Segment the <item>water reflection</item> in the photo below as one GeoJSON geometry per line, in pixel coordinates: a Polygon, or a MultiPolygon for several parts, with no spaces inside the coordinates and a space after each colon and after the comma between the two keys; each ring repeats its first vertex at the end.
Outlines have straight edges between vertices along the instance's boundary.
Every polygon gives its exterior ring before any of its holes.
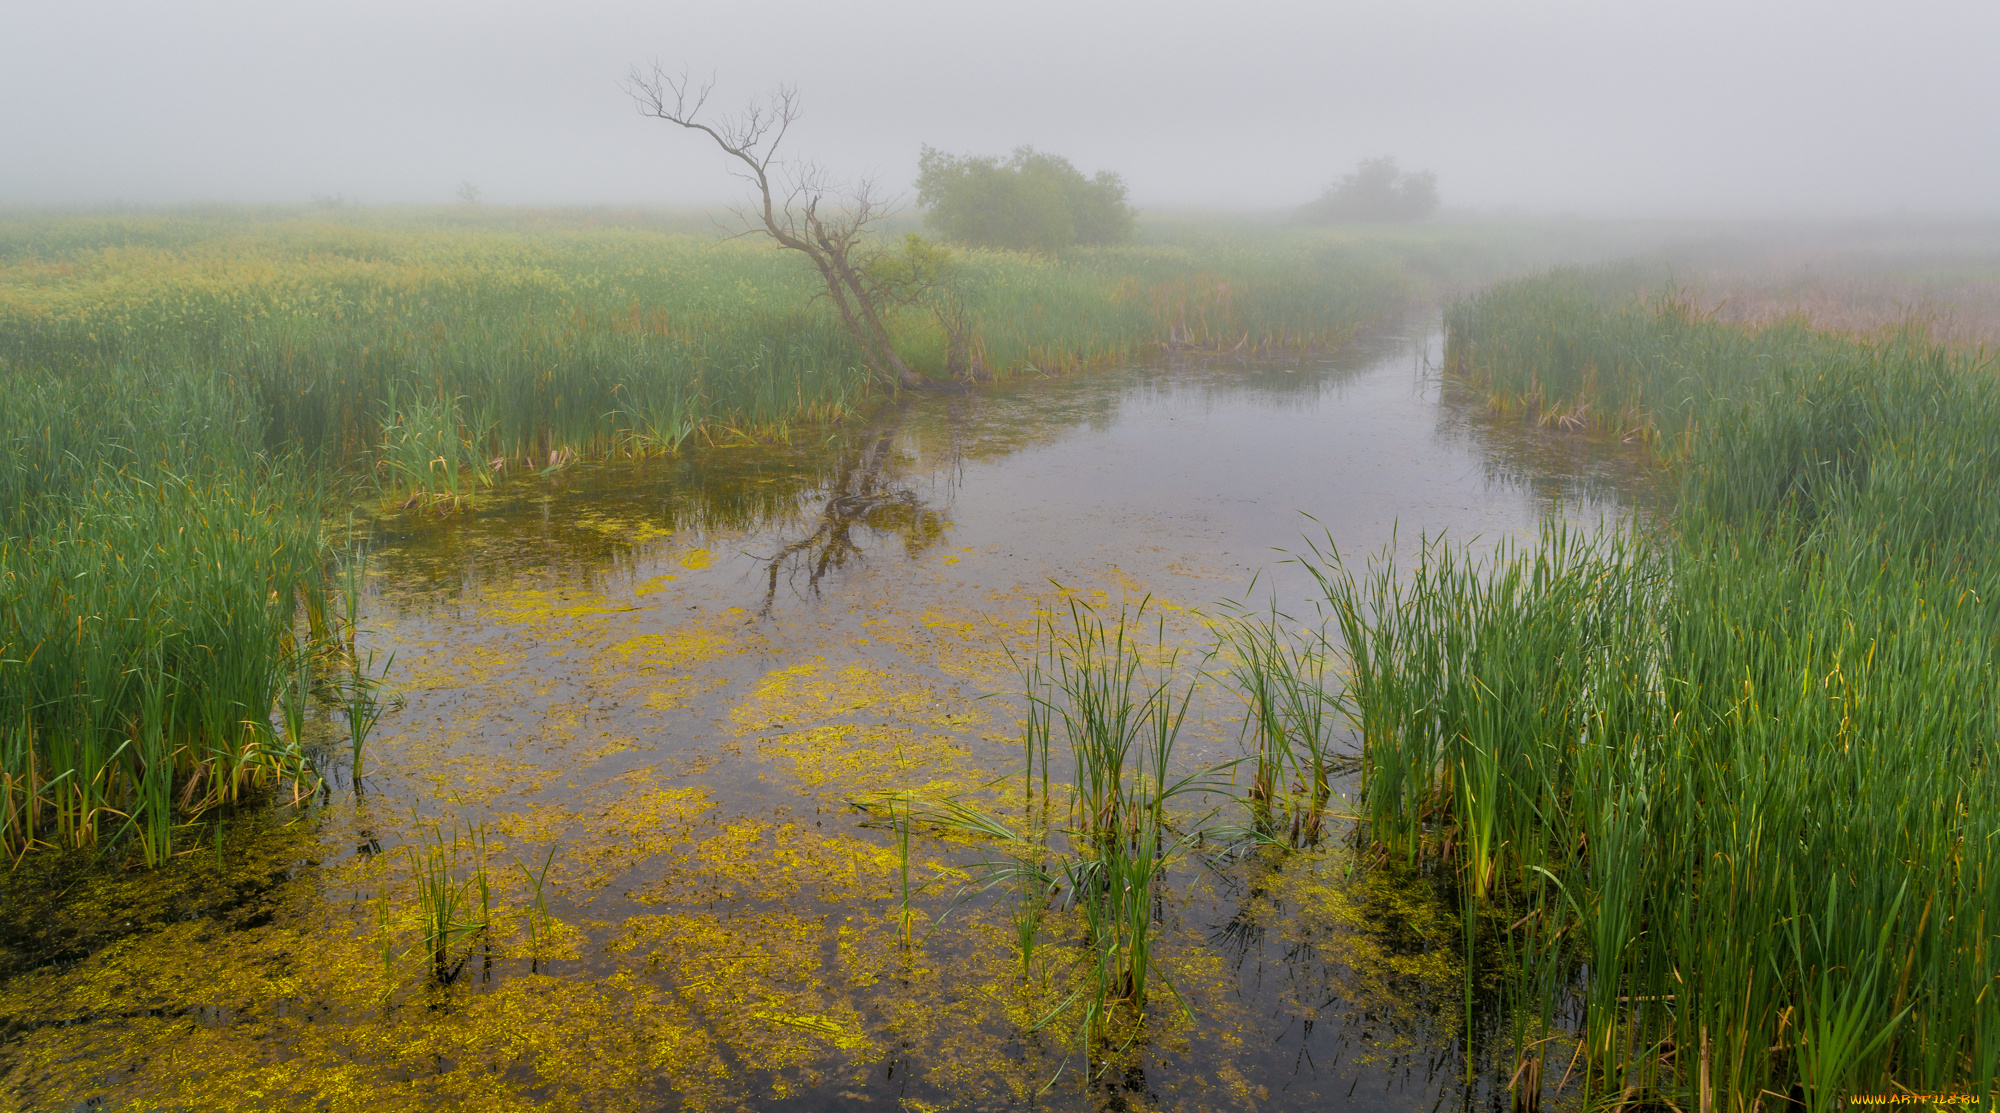
{"type": "Polygon", "coordinates": [[[836,457],[831,480],[824,487],[824,502],[810,532],[784,543],[767,562],[767,585],[759,616],[771,616],[781,576],[788,576],[796,589],[799,573],[804,572],[806,590],[816,597],[827,574],[844,568],[864,552],[856,530],[900,537],[904,553],[913,558],[943,539],[947,523],[942,512],[928,504],[917,488],[902,477],[905,461],[896,444],[909,407],[906,400],[891,407],[863,437],[856,438],[836,457]]]}
{"type": "Polygon", "coordinates": [[[1587,519],[1656,497],[1658,477],[1624,446],[1500,419],[1436,376],[1441,339],[1418,321],[1415,331],[1386,330],[1338,356],[1164,354],[1159,362],[1118,372],[897,399],[873,417],[809,442],[711,446],[674,458],[584,466],[506,483],[470,511],[439,519],[387,516],[373,523],[381,571],[400,588],[398,605],[423,607],[454,599],[470,585],[552,574],[585,589],[689,547],[757,552],[758,595],[743,602],[764,615],[781,606],[779,584],[792,583],[800,600],[813,599],[868,551],[900,549],[911,559],[944,544],[1009,550],[1037,567],[1019,582],[1039,583],[1048,570],[1108,561],[1150,580],[1165,574],[1212,598],[1221,579],[1244,583],[1266,568],[1265,586],[1298,593],[1271,552],[1324,529],[1348,556],[1417,543],[1423,533],[1448,530],[1467,538],[1518,534],[1549,512],[1587,519]]]}
{"type": "MultiPolygon", "coordinates": [[[[302,846],[257,860],[241,891],[284,914],[243,927],[225,900],[187,904],[188,922],[121,936],[116,903],[82,903],[54,888],[18,906],[84,941],[61,957],[75,970],[8,978],[0,1012],[23,1027],[0,1052],[0,1078],[22,1101],[259,1108],[258,1087],[313,1105],[316,1071],[381,1107],[507,1106],[858,1109],[895,1101],[931,1107],[1409,1109],[1490,1102],[1491,1072],[1466,1085],[1463,1041],[1499,1031],[1478,995],[1467,1025],[1456,904],[1436,878],[1358,867],[1345,849],[1190,858],[1159,905],[1163,963],[1181,996],[1083,1074],[1074,1016],[1046,1023],[1072,975],[1014,952],[1008,904],[960,898],[988,849],[926,834],[908,851],[846,806],[863,793],[988,794],[1020,765],[1019,736],[1003,639],[1029,637],[1053,585],[1194,609],[1255,589],[1295,603],[1303,578],[1275,552],[1315,528],[1351,555],[1441,530],[1496,538],[1533,529],[1543,514],[1615,512],[1626,490],[1614,449],[1504,428],[1438,388],[1435,337],[1422,322],[1333,357],[1167,357],[1123,372],[903,399],[816,442],[716,445],[678,458],[581,467],[505,483],[464,514],[376,519],[371,626],[409,700],[370,749],[370,791],[285,831],[302,846]],[[409,850],[426,824],[477,815],[503,849],[491,966],[447,986],[413,974],[409,850]],[[74,1002],[121,1000],[152,984],[170,1018],[139,1028],[74,1002]],[[531,936],[527,882],[513,870],[550,852],[548,926],[531,936]],[[943,925],[913,948],[897,929],[904,876],[921,922],[943,925]],[[195,1026],[189,1008],[232,1018],[195,1026]]],[[[1190,764],[1235,758],[1234,707],[1220,696],[1186,739],[1190,764]]],[[[1057,959],[1082,929],[1055,911],[1044,946],[1057,959]]],[[[1199,615],[1178,609],[1179,633],[1206,638],[1199,615]]],[[[223,860],[253,860],[232,841],[223,860]]]]}

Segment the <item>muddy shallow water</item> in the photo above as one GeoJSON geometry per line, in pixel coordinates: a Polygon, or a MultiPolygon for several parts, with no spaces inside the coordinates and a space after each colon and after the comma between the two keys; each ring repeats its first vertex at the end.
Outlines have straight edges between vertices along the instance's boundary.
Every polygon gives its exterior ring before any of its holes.
{"type": "MultiPolygon", "coordinates": [[[[1587,521],[1627,512],[1645,479],[1613,448],[1490,422],[1480,405],[1440,396],[1437,335],[1424,319],[1330,355],[1243,358],[1170,354],[1123,372],[908,399],[819,442],[713,448],[673,461],[582,467],[510,481],[454,516],[376,521],[364,637],[401,699],[369,745],[358,793],[330,740],[330,787],[311,806],[242,813],[158,875],[67,861],[25,869],[9,884],[0,1063],[8,1103],[25,1108],[487,1109],[1432,1108],[1491,1104],[1497,1078],[1467,1069],[1456,908],[1433,879],[1355,869],[1339,843],[1287,856],[1204,843],[1180,859],[1158,902],[1163,980],[1142,1022],[1094,1048],[1079,1036],[1075,915],[1053,906],[1024,960],[1010,889],[992,879],[992,844],[920,829],[908,841],[856,802],[887,791],[961,800],[1005,817],[1021,792],[1017,655],[1067,596],[1111,612],[1140,603],[1192,676],[1227,599],[1311,619],[1309,577],[1286,557],[1310,534],[1354,561],[1441,532],[1488,546],[1558,516],[1587,521]],[[426,863],[468,887],[484,864],[491,928],[457,933],[441,982],[416,928],[426,863]]],[[[1192,769],[1238,754],[1240,702],[1213,683],[1196,700],[1178,759],[1192,769]]],[[[1229,823],[1226,793],[1190,802],[1180,822],[1229,823]]]]}

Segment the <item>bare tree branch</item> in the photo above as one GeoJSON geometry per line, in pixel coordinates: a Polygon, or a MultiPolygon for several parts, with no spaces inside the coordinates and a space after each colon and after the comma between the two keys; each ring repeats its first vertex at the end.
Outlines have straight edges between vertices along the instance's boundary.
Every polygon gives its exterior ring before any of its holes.
{"type": "Polygon", "coordinates": [[[709,120],[702,115],[714,86],[713,78],[697,86],[685,70],[676,77],[655,62],[647,71],[635,67],[623,85],[640,113],[707,135],[737,166],[733,172],[757,190],[758,211],[745,215],[746,231],[760,229],[782,247],[806,255],[819,273],[843,326],[858,344],[873,376],[894,387],[922,387],[927,381],[908,368],[893,349],[878,296],[866,278],[870,254],[865,245],[872,226],[886,214],[873,183],[865,180],[842,192],[824,168],[810,161],[789,169],[781,189],[774,189],[773,174],[785,170],[776,157],[782,142],[802,111],[796,88],[780,85],[767,100],[751,102],[738,117],[709,120]],[[845,192],[840,202],[828,204],[828,197],[845,192]]]}

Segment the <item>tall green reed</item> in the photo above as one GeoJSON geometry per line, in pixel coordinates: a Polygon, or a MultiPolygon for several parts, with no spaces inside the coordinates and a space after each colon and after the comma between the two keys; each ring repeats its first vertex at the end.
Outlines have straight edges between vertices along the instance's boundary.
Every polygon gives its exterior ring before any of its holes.
{"type": "Polygon", "coordinates": [[[1333,777],[1344,762],[1335,745],[1340,716],[1328,664],[1334,658],[1323,630],[1295,630],[1296,623],[1277,612],[1275,606],[1267,617],[1236,616],[1222,626],[1221,640],[1232,653],[1231,678],[1249,709],[1243,724],[1251,753],[1248,800],[1254,832],[1262,839],[1294,849],[1317,846],[1326,832],[1333,777]]]}
{"type": "Polygon", "coordinates": [[[448,835],[442,823],[418,824],[418,842],[405,846],[416,903],[414,919],[418,941],[413,950],[422,955],[432,978],[442,984],[456,979],[470,955],[454,953],[460,943],[476,937],[490,936],[494,924],[493,887],[488,868],[487,832],[483,823],[470,823],[454,817],[448,835]]]}
{"type": "Polygon", "coordinates": [[[371,650],[365,660],[350,654],[348,676],[339,690],[350,746],[350,782],[357,796],[361,793],[366,741],[392,704],[382,698],[384,679],[395,661],[393,652],[378,671],[374,666],[375,652],[371,650]]]}
{"type": "Polygon", "coordinates": [[[879,793],[855,803],[887,815],[898,843],[898,862],[907,864],[909,832],[916,827],[973,838],[1006,854],[988,864],[974,890],[1002,889],[1013,896],[1012,922],[1025,991],[1049,987],[1045,918],[1056,906],[1076,917],[1081,939],[1063,982],[1070,987],[1037,1024],[1038,1029],[1075,1010],[1086,1064],[1096,1062],[1117,1034],[1136,1040],[1157,992],[1179,996],[1161,965],[1159,912],[1172,866],[1201,838],[1213,811],[1194,815],[1188,797],[1228,787],[1217,769],[1181,769],[1175,755],[1199,675],[1186,674],[1150,601],[1107,615],[1071,596],[1062,622],[1054,612],[1041,616],[1033,652],[1014,657],[1025,688],[1022,821],[1017,825],[959,797],[925,800],[908,793],[879,793]],[[1057,782],[1052,770],[1057,735],[1067,744],[1069,784],[1057,782]]]}
{"type": "Polygon", "coordinates": [[[477,489],[493,484],[493,469],[485,457],[484,447],[492,426],[468,426],[458,399],[426,397],[423,392],[392,383],[389,387],[375,462],[376,480],[386,501],[404,508],[420,507],[445,512],[468,503],[477,489]]]}
{"type": "Polygon", "coordinates": [[[319,491],[295,462],[271,458],[257,446],[255,417],[241,392],[215,377],[173,378],[112,366],[88,387],[71,375],[9,372],[9,404],[0,415],[0,437],[16,450],[3,479],[15,501],[0,506],[7,532],[0,555],[0,717],[7,727],[0,757],[0,840],[14,853],[38,844],[87,845],[102,836],[136,832],[150,862],[170,854],[174,819],[315,776],[293,734],[274,729],[272,718],[293,661],[313,636],[295,629],[299,612],[324,611],[326,546],[318,521],[319,491]]]}
{"type": "Polygon", "coordinates": [[[530,965],[531,972],[539,972],[542,941],[549,935],[552,918],[547,905],[547,875],[558,845],[551,843],[539,868],[531,871],[517,856],[516,865],[521,871],[532,895],[526,914],[526,923],[529,935],[530,965]]]}
{"type": "MultiPolygon", "coordinates": [[[[557,450],[576,455],[669,451],[691,439],[844,417],[867,391],[858,353],[830,308],[813,300],[815,275],[765,245],[625,229],[572,229],[527,233],[508,227],[335,224],[309,219],[218,224],[143,217],[119,221],[0,221],[0,356],[16,367],[73,368],[121,362],[153,368],[211,369],[245,386],[265,420],[265,444],[347,464],[384,465],[397,481],[430,480],[451,444],[406,445],[411,399],[458,401],[480,457],[540,463],[557,450]],[[68,267],[72,279],[57,289],[40,280],[47,266],[68,267]]],[[[1211,237],[1179,244],[1084,251],[1061,259],[960,249],[962,329],[991,373],[1060,372],[1126,361],[1166,345],[1237,349],[1337,344],[1420,297],[1423,283],[1393,243],[1359,252],[1315,232],[1275,238],[1211,237]]],[[[934,376],[949,377],[952,343],[927,309],[911,306],[889,314],[907,360],[934,376]]]]}
{"type": "Polygon", "coordinates": [[[1857,1092],[1973,1090],[1993,1100],[1997,899],[1988,881],[2000,817],[1993,660],[2000,641],[1993,549],[2000,393],[1987,367],[1897,334],[1871,339],[1715,325],[1670,298],[1649,303],[1589,288],[1590,276],[1560,275],[1496,290],[1453,311],[1451,344],[1460,369],[1506,404],[1528,392],[1542,412],[1615,411],[1681,467],[1681,498],[1657,530],[1588,533],[1552,526],[1534,543],[1485,555],[1429,542],[1411,568],[1348,569],[1330,549],[1309,555],[1342,631],[1347,708],[1364,735],[1362,837],[1388,854],[1449,869],[1467,911],[1467,945],[1521,964],[1499,987],[1518,1056],[1517,1101],[1550,1025],[1572,1029],[1585,1100],[1668,1100],[1683,1108],[1751,1109],[1794,1090],[1818,1110],[1857,1092]]]}
{"type": "Polygon", "coordinates": [[[1175,836],[1168,821],[1168,807],[1176,798],[1207,787],[1208,770],[1180,773],[1173,768],[1175,747],[1194,693],[1194,683],[1177,677],[1178,649],[1167,644],[1163,616],[1155,618],[1151,649],[1142,641],[1148,622],[1147,601],[1108,620],[1079,599],[1070,598],[1066,631],[1050,620],[1043,625],[1041,691],[1029,693],[1059,723],[1070,747],[1073,780],[1067,830],[1074,855],[1063,869],[1074,905],[1082,910],[1094,953],[1093,995],[1085,1008],[1095,1030],[1107,1024],[1114,1008],[1143,1016],[1152,984],[1161,974],[1155,959],[1157,890],[1171,861],[1196,839],[1194,830],[1175,836]]]}

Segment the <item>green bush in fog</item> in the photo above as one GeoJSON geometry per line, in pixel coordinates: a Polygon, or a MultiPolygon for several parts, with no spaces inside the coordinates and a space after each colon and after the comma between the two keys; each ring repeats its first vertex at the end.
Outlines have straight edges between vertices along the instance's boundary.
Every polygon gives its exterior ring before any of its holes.
{"type": "Polygon", "coordinates": [[[920,157],[919,200],[927,226],[942,237],[965,244],[1023,250],[1055,251],[1075,245],[1108,245],[1130,241],[1135,231],[1133,212],[1125,201],[1126,187],[1119,175],[1105,170],[1088,179],[1065,159],[1023,146],[1005,160],[996,157],[956,156],[925,146],[920,157]]]}
{"type": "Polygon", "coordinates": [[[1433,215],[1439,204],[1435,172],[1400,171],[1393,157],[1363,160],[1354,170],[1326,188],[1320,197],[1302,208],[1297,215],[1303,223],[1318,224],[1354,221],[1384,221],[1421,220],[1433,215]]]}

